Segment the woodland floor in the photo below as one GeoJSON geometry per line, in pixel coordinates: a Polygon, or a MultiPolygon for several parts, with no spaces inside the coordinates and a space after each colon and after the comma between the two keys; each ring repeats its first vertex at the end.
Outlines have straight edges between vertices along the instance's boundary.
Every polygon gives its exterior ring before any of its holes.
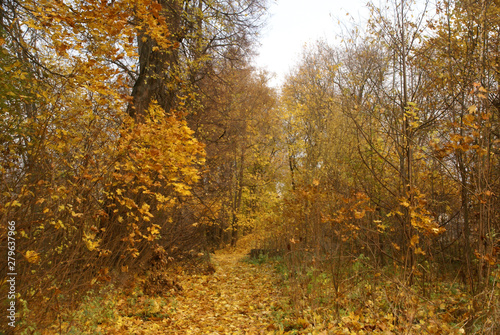
{"type": "Polygon", "coordinates": [[[177,309],[170,323],[168,333],[176,332],[222,334],[261,334],[274,329],[273,316],[279,308],[277,299],[281,295],[277,290],[276,275],[270,266],[265,267],[241,261],[247,254],[238,249],[239,252],[228,253],[227,251],[216,254],[214,260],[216,267],[216,271],[213,275],[205,276],[192,276],[183,281],[184,293],[177,298],[177,309]]]}
{"type": "MultiPolygon", "coordinates": [[[[439,286],[435,286],[434,298],[430,300],[404,291],[389,278],[365,279],[358,284],[346,283],[350,288],[336,299],[341,306],[340,315],[334,316],[332,294],[332,284],[324,278],[314,284],[323,298],[331,294],[325,304],[312,303],[312,300],[291,302],[293,298],[306,296],[299,286],[290,285],[278,270],[276,261],[249,260],[250,242],[241,244],[238,248],[219,251],[210,259],[215,269],[214,273],[197,274],[187,273],[181,268],[171,269],[165,274],[176,283],[162,294],[144,294],[146,280],[138,278],[130,287],[115,289],[111,287],[90,294],[77,311],[65,315],[58,323],[42,331],[29,334],[66,334],[77,335],[135,334],[139,335],[162,334],[316,334],[464,334],[462,327],[467,316],[469,303],[464,294],[458,291],[451,295],[447,287],[442,287],[443,294],[438,294],[439,286]]],[[[473,333],[496,334],[478,331],[473,333]]]]}
{"type": "MultiPolygon", "coordinates": [[[[43,334],[65,333],[70,334],[84,333],[91,334],[274,334],[279,328],[274,320],[282,314],[281,310],[282,302],[279,287],[279,278],[272,263],[256,264],[248,261],[249,248],[243,247],[218,251],[212,258],[216,273],[210,274],[176,274],[176,281],[183,290],[173,290],[164,296],[149,296],[135,290],[105,293],[102,301],[96,300],[82,307],[77,315],[73,315],[73,322],[65,322],[61,325],[54,325],[50,331],[43,334]],[[81,322],[86,318],[87,324],[81,322]]],[[[101,291],[97,296],[103,296],[101,291]]]]}

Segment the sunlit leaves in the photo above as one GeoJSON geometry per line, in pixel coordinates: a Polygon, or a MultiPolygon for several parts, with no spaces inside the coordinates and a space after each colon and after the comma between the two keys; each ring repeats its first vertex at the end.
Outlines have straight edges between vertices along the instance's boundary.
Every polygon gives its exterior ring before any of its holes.
{"type": "Polygon", "coordinates": [[[148,241],[152,241],[158,238],[160,226],[154,222],[155,213],[163,213],[174,207],[178,202],[176,197],[190,197],[190,187],[199,180],[198,168],[204,161],[204,153],[203,146],[192,137],[193,132],[187,127],[185,122],[172,115],[168,115],[156,103],[152,103],[145,116],[143,122],[138,123],[131,119],[127,120],[121,134],[121,138],[118,147],[118,155],[125,158],[114,164],[115,171],[110,186],[114,191],[108,194],[108,198],[112,203],[116,202],[122,206],[116,219],[121,223],[126,224],[130,233],[127,239],[133,246],[137,242],[137,238],[141,237],[148,241]],[[135,199],[144,198],[146,202],[138,203],[135,199]]]}

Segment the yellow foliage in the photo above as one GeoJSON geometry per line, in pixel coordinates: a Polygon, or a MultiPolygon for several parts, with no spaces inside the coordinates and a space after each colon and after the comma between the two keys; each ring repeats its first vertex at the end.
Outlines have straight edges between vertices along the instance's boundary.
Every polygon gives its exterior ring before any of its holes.
{"type": "Polygon", "coordinates": [[[89,251],[93,251],[99,248],[100,240],[95,240],[95,234],[84,234],[83,240],[85,244],[89,251]]]}
{"type": "Polygon", "coordinates": [[[39,263],[40,259],[40,254],[35,251],[31,250],[27,250],[24,255],[28,262],[34,264],[39,263]]]}
{"type": "Polygon", "coordinates": [[[355,210],[354,213],[354,217],[357,219],[361,219],[365,216],[365,212],[364,210],[360,211],[355,210]]]}
{"type": "Polygon", "coordinates": [[[413,235],[410,241],[410,245],[413,247],[414,247],[418,244],[419,240],[419,236],[417,235],[413,235]]]}

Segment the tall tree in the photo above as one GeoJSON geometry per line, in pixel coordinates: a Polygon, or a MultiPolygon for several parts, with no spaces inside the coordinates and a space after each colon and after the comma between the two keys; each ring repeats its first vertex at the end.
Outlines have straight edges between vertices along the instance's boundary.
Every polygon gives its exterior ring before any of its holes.
{"type": "Polygon", "coordinates": [[[151,34],[150,30],[156,28],[148,25],[137,25],[141,32],[137,35],[138,53],[138,69],[132,93],[133,101],[128,110],[129,114],[133,116],[139,115],[145,111],[151,100],[156,100],[164,110],[169,111],[177,105],[179,99],[183,100],[195,93],[196,84],[209,72],[211,62],[216,62],[222,57],[241,57],[247,53],[255,32],[261,26],[261,19],[265,12],[265,2],[261,0],[222,1],[188,0],[162,0],[157,3],[153,3],[152,8],[157,11],[158,24],[166,30],[158,35],[151,34]],[[166,44],[160,45],[159,36],[168,37],[170,41],[166,44]]]}

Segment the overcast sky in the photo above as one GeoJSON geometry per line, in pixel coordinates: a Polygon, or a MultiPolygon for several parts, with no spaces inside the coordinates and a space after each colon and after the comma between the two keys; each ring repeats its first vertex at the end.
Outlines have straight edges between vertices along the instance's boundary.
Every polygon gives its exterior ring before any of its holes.
{"type": "Polygon", "coordinates": [[[284,76],[288,73],[291,67],[296,64],[305,45],[313,43],[320,38],[333,42],[340,31],[338,21],[347,19],[346,13],[348,13],[358,21],[367,16],[366,4],[368,0],[270,0],[270,14],[267,25],[262,32],[260,40],[262,45],[258,50],[260,55],[256,58],[255,65],[277,74],[276,78],[270,83],[276,86],[281,84],[284,76]]]}

